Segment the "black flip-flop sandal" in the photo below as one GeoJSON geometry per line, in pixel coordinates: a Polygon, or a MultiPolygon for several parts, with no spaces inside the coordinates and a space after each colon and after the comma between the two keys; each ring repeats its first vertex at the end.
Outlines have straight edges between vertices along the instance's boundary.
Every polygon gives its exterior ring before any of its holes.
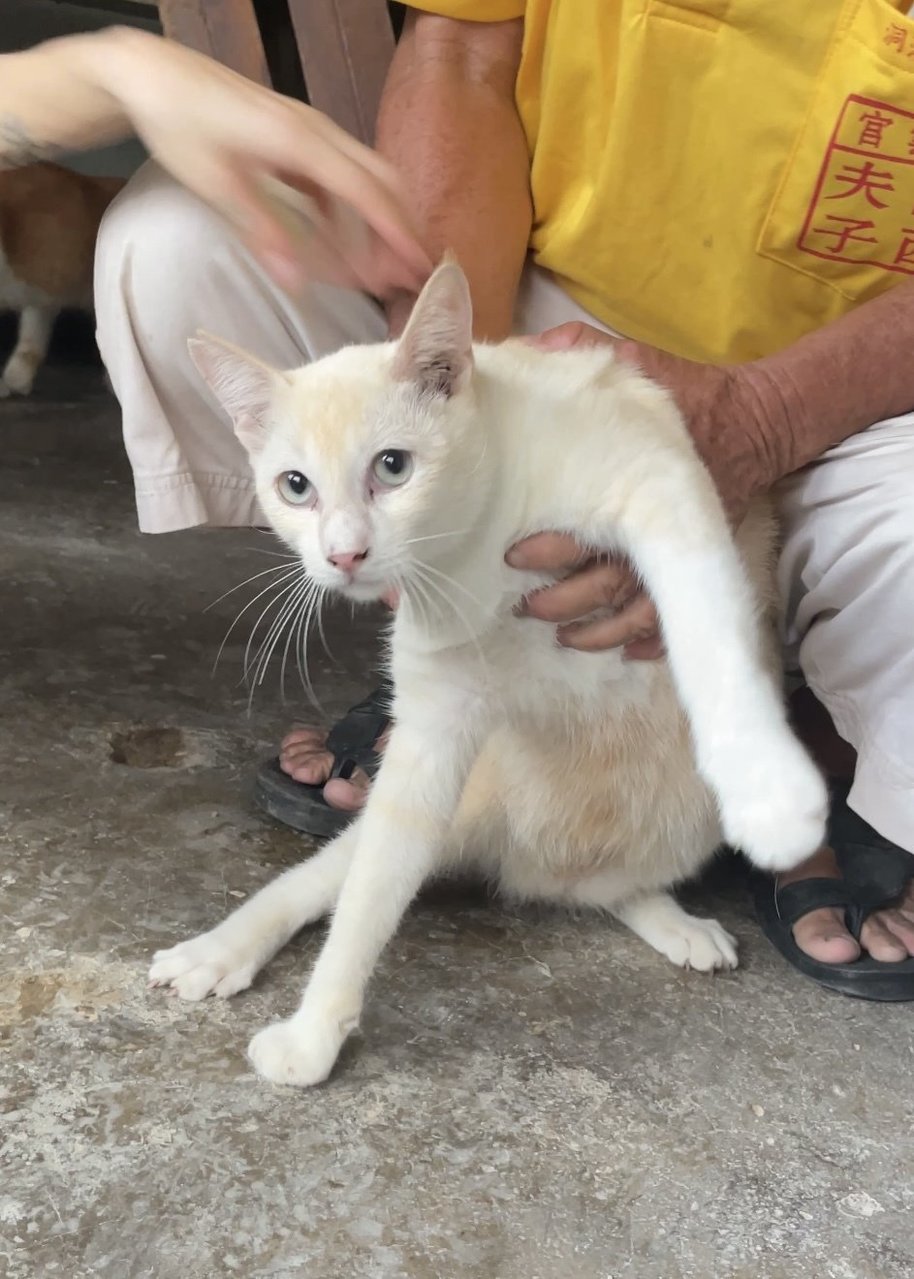
{"type": "Polygon", "coordinates": [[[843,908],[846,928],[858,942],[863,924],[873,913],[896,905],[914,875],[914,856],[878,835],[843,801],[847,791],[834,793],[828,838],[836,854],[843,878],[815,878],[779,887],[771,876],[756,875],[753,880],[753,894],[758,918],[766,936],[792,966],[821,985],[845,995],[874,1001],[897,1002],[914,1000],[914,957],[895,963],[883,963],[864,955],[851,963],[831,964],[816,960],[796,946],[791,926],[812,910],[825,907],[843,908]]]}
{"type": "MultiPolygon", "coordinates": [[[[258,771],[255,786],[255,802],[271,817],[296,830],[320,839],[327,839],[340,833],[351,821],[356,814],[337,809],[328,804],[323,794],[323,784],[313,785],[296,781],[282,770],[277,757],[265,762],[258,771]]],[[[376,749],[378,739],[390,724],[389,708],[392,692],[391,684],[386,681],[363,701],[349,709],[328,734],[327,746],[334,758],[330,777],[348,779],[359,767],[373,779],[380,766],[380,756],[376,749]]]]}

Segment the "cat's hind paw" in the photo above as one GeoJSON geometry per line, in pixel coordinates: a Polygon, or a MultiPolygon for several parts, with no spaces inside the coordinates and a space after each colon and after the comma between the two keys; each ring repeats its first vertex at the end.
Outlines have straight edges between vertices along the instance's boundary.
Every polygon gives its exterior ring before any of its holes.
{"type": "Polygon", "coordinates": [[[254,958],[242,956],[212,933],[204,934],[170,948],[156,951],[149,972],[149,988],[164,986],[184,1000],[199,1001],[211,994],[224,999],[249,987],[258,968],[254,958]]]}
{"type": "Polygon", "coordinates": [[[735,969],[738,963],[736,940],[715,920],[695,917],[688,914],[666,893],[656,893],[612,906],[613,913],[647,943],[679,967],[705,972],[735,969]]]}
{"type": "Polygon", "coordinates": [[[649,939],[652,945],[678,967],[703,972],[734,969],[738,966],[737,941],[716,920],[699,918],[686,915],[681,919],[664,922],[649,939]]]}
{"type": "Polygon", "coordinates": [[[302,1087],[312,1087],[326,1080],[330,1074],[346,1035],[336,1023],[314,1017],[303,1018],[299,1017],[269,1026],[254,1036],[249,1045],[248,1056],[258,1074],[272,1083],[302,1087]]]}

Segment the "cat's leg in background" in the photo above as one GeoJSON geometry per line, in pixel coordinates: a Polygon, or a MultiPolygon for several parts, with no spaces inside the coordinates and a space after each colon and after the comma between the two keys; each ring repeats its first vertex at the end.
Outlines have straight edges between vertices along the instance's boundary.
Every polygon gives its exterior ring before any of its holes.
{"type": "Polygon", "coordinates": [[[725,837],[763,869],[789,870],[823,844],[828,797],[822,778],[788,726],[784,704],[764,659],[756,605],[722,507],[709,477],[691,454],[666,452],[650,471],[641,466],[637,475],[609,478],[610,496],[614,482],[620,480],[624,496],[615,511],[607,510],[603,541],[619,534],[657,606],[671,670],[692,730],[698,769],[717,797],[725,837]]]}
{"type": "Polygon", "coordinates": [[[186,1000],[200,1000],[210,994],[226,998],[248,987],[257,973],[300,929],[331,912],[339,896],[357,841],[358,820],[308,860],[274,880],[213,929],[178,945],[157,952],[149,973],[150,986],[168,986],[186,1000]]]}
{"type": "Polygon", "coordinates": [[[18,335],[16,345],[6,364],[0,381],[7,391],[22,395],[30,394],[38,370],[46,359],[55,320],[58,313],[57,308],[49,305],[31,304],[24,307],[19,318],[18,335]]]}
{"type": "Polygon", "coordinates": [[[366,986],[380,956],[421,885],[442,866],[449,846],[448,834],[468,774],[486,729],[484,702],[464,694],[443,676],[436,688],[406,702],[398,695],[391,738],[358,826],[358,842],[328,936],[296,1013],[289,1020],[269,1026],[252,1039],[248,1054],[259,1073],[273,1082],[311,1087],[328,1077],[345,1039],[358,1023],[366,986]]]}

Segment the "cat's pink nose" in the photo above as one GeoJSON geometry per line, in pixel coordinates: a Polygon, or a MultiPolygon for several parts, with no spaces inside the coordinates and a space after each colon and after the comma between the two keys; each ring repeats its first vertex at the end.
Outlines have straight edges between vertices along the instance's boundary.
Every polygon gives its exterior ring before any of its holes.
{"type": "Polygon", "coordinates": [[[359,564],[366,560],[369,553],[368,548],[358,551],[336,552],[327,555],[328,562],[350,575],[354,574],[359,564]]]}

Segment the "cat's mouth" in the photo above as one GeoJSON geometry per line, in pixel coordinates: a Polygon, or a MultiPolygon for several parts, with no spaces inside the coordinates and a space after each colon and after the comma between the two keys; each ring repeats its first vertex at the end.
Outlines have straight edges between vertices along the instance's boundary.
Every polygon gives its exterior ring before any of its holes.
{"type": "Polygon", "coordinates": [[[343,598],[355,603],[374,603],[381,602],[389,604],[395,593],[392,587],[385,581],[379,579],[357,576],[346,578],[341,575],[338,579],[329,584],[332,591],[343,598]]]}

